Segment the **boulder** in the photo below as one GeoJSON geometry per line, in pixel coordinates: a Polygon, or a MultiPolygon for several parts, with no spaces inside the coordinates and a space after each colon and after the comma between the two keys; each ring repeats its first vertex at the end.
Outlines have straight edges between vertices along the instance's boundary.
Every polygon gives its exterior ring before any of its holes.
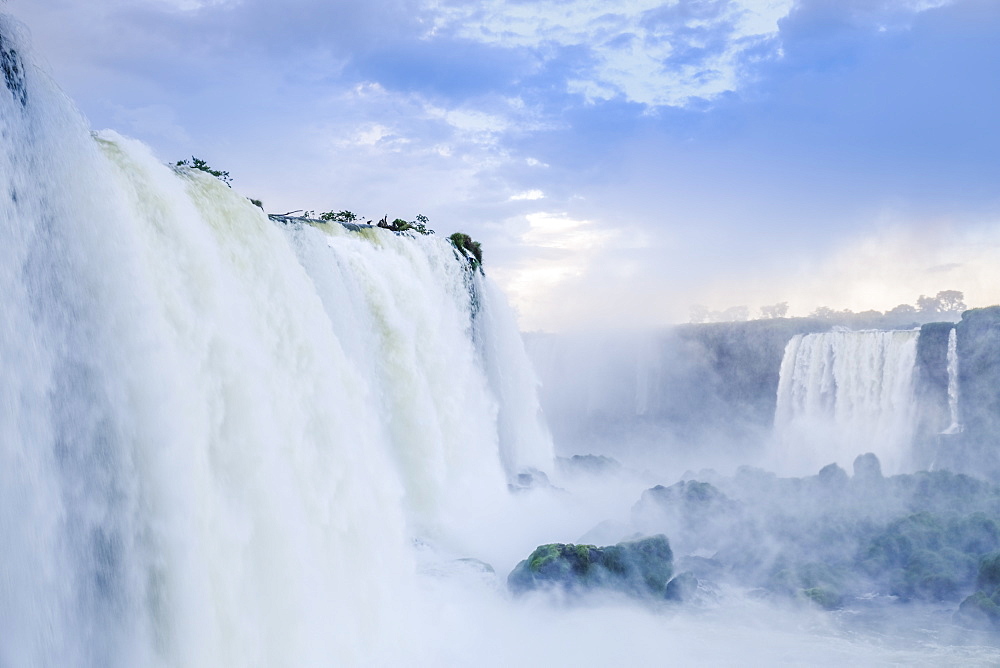
{"type": "Polygon", "coordinates": [[[556,466],[561,473],[572,475],[580,474],[595,475],[603,475],[619,473],[622,469],[621,463],[609,456],[588,454],[583,455],[577,454],[570,457],[556,457],[556,466]]]}
{"type": "Polygon", "coordinates": [[[513,593],[518,594],[541,589],[555,589],[570,593],[580,593],[590,590],[616,591],[637,597],[662,597],[673,572],[673,555],[667,538],[663,534],[603,547],[557,543],[538,546],[528,558],[517,565],[508,577],[508,586],[513,593]]]}
{"type": "Polygon", "coordinates": [[[1000,552],[993,552],[982,557],[979,563],[979,570],[976,583],[979,590],[963,600],[959,607],[958,616],[966,621],[988,625],[1000,625],[1000,552]]]}
{"type": "Polygon", "coordinates": [[[680,554],[692,554],[699,550],[716,551],[731,543],[735,536],[742,533],[743,528],[738,526],[743,518],[742,505],[730,498],[710,483],[687,480],[666,487],[659,485],[644,491],[632,510],[632,520],[635,527],[644,533],[664,533],[671,536],[680,554]]]}
{"type": "Polygon", "coordinates": [[[668,582],[664,594],[664,598],[670,601],[681,602],[689,602],[694,598],[698,590],[699,581],[691,572],[683,572],[668,582]]]}
{"type": "Polygon", "coordinates": [[[879,484],[883,481],[883,477],[880,462],[875,454],[871,453],[867,453],[857,456],[853,463],[853,479],[855,483],[867,486],[873,486],[879,484]]]}

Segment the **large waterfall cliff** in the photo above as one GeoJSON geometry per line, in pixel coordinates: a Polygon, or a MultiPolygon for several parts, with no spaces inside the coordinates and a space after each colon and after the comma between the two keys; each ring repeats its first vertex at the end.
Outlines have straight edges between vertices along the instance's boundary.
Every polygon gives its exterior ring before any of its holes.
{"type": "Polygon", "coordinates": [[[278,224],[227,186],[202,172],[167,167],[143,145],[108,131],[93,135],[65,97],[27,60],[10,24],[0,18],[5,87],[0,87],[0,279],[4,315],[0,332],[0,573],[0,665],[309,665],[377,661],[381,647],[393,657],[394,619],[414,567],[409,546],[414,537],[455,545],[472,509],[504,502],[508,482],[524,469],[550,469],[553,449],[538,411],[533,375],[503,296],[440,239],[306,223],[278,224]]]}

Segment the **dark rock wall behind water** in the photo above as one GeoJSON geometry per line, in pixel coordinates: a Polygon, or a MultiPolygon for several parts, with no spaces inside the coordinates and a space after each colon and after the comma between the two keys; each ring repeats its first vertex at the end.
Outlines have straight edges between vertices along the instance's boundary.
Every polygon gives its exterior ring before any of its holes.
{"type": "Polygon", "coordinates": [[[526,334],[526,345],[542,381],[541,402],[557,443],[565,453],[598,452],[613,454],[627,443],[697,448],[736,443],[751,447],[764,439],[772,427],[780,367],[786,343],[796,334],[829,330],[830,324],[821,320],[801,318],[684,325],[645,335],[585,336],[526,334]]]}
{"type": "Polygon", "coordinates": [[[942,434],[950,425],[951,419],[948,394],[949,375],[948,370],[948,345],[950,334],[955,327],[954,323],[927,323],[921,327],[918,342],[915,374],[914,397],[917,406],[914,445],[916,463],[922,467],[932,466],[939,458],[938,452],[946,439],[942,434]]]}
{"type": "Polygon", "coordinates": [[[943,466],[1000,480],[1000,376],[1000,306],[965,311],[956,326],[957,336],[959,402],[959,419],[963,430],[957,434],[940,436],[938,446],[938,462],[943,466]]]}
{"type": "MultiPolygon", "coordinates": [[[[829,321],[797,318],[742,322],[683,325],[644,336],[577,337],[542,334],[526,335],[528,347],[542,381],[541,400],[561,452],[602,451],[612,453],[629,439],[644,441],[646,445],[709,447],[725,444],[751,448],[766,440],[773,422],[780,367],[786,343],[795,335],[828,330],[829,321]]],[[[965,311],[961,321],[922,324],[916,359],[914,394],[917,418],[913,448],[918,468],[945,467],[1000,479],[1000,457],[996,454],[1000,433],[1000,306],[965,311]],[[953,329],[957,330],[961,433],[942,434],[951,424],[948,397],[948,338],[953,329]]]]}

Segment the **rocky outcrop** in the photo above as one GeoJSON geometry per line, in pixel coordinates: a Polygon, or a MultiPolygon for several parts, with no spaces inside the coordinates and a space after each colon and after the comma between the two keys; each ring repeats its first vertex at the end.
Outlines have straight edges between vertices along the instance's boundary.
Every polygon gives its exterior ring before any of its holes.
{"type": "Polygon", "coordinates": [[[957,327],[957,344],[959,363],[959,383],[961,394],[961,411],[965,432],[974,439],[1000,434],[1000,353],[1000,306],[966,311],[957,327]]]}
{"type": "Polygon", "coordinates": [[[994,552],[984,556],[980,561],[977,579],[978,590],[963,601],[959,609],[959,617],[964,621],[982,622],[996,626],[1000,625],[1000,552],[994,552]]]}
{"type": "Polygon", "coordinates": [[[508,577],[508,586],[513,593],[520,594],[535,590],[553,589],[574,594],[597,590],[617,592],[640,598],[662,598],[673,573],[673,554],[666,536],[658,535],[605,547],[556,543],[539,546],[526,560],[519,563],[508,577]]]}
{"type": "Polygon", "coordinates": [[[748,447],[767,438],[772,424],[781,362],[786,344],[796,334],[828,330],[831,323],[807,317],[743,322],[682,325],[649,334],[596,336],[543,334],[525,334],[525,344],[542,381],[540,399],[557,443],[572,443],[575,449],[591,448],[596,452],[615,454],[617,445],[624,442],[677,443],[693,448],[734,439],[748,447]]]}
{"type": "Polygon", "coordinates": [[[556,457],[556,466],[560,473],[568,475],[608,475],[620,472],[622,468],[622,464],[613,458],[602,455],[595,455],[589,454],[583,455],[577,454],[570,457],[556,457]]]}
{"type": "Polygon", "coordinates": [[[948,428],[950,420],[948,392],[949,379],[948,374],[948,341],[955,324],[948,322],[927,323],[921,327],[917,345],[917,350],[914,393],[917,404],[917,423],[916,428],[917,438],[933,445],[938,434],[948,428]]]}
{"type": "Polygon", "coordinates": [[[961,427],[952,433],[925,434],[919,445],[929,442],[933,443],[934,465],[938,468],[946,468],[1000,481],[1000,448],[996,447],[1000,439],[1000,305],[963,312],[961,321],[956,324],[958,367],[958,416],[961,427]]]}
{"type": "Polygon", "coordinates": [[[734,533],[743,530],[741,506],[708,482],[688,480],[666,487],[658,485],[643,492],[639,500],[633,507],[631,512],[633,525],[644,533],[664,533],[670,536],[681,553],[691,553],[697,550],[718,550],[729,543],[734,533]]]}

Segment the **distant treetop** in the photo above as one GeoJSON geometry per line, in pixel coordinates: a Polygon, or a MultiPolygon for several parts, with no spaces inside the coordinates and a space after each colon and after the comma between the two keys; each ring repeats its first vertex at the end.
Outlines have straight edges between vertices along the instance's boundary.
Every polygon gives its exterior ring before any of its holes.
{"type": "MultiPolygon", "coordinates": [[[[921,322],[930,322],[936,319],[956,319],[968,308],[964,301],[964,293],[957,290],[943,290],[933,297],[922,295],[916,300],[916,306],[909,304],[901,304],[885,312],[870,310],[856,313],[848,309],[838,310],[825,306],[817,307],[808,317],[831,321],[831,323],[857,327],[887,327],[906,326],[921,322]]],[[[720,311],[713,311],[702,305],[695,305],[690,308],[690,323],[731,322],[746,321],[750,310],[745,306],[736,306],[720,311]]],[[[776,304],[761,307],[759,319],[785,318],[788,310],[788,302],[781,302],[776,304]]]]}

